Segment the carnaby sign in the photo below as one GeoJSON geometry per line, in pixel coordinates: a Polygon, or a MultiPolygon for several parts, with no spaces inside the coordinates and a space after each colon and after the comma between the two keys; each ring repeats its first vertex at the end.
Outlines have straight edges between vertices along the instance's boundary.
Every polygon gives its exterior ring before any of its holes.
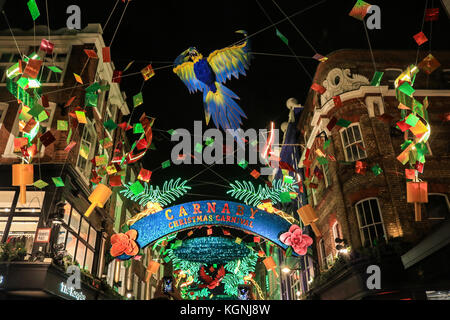
{"type": "MultiPolygon", "coordinates": [[[[205,200],[186,203],[166,208],[158,212],[149,215],[137,221],[130,227],[135,243],[141,248],[145,247],[157,240],[172,233],[201,226],[210,226],[215,225],[244,230],[267,239],[271,241],[286,250],[289,246],[280,241],[280,235],[288,231],[292,225],[288,221],[276,214],[267,212],[258,208],[230,201],[212,200],[205,200]]],[[[130,255],[123,254],[117,257],[124,260],[131,258],[130,255]]]]}

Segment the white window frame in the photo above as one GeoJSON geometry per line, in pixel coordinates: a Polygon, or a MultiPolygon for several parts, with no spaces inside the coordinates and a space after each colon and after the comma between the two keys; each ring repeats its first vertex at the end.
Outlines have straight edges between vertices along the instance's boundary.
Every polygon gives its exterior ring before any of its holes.
{"type": "MultiPolygon", "coordinates": [[[[398,72],[398,74],[396,78],[403,72],[403,70],[399,68],[388,68],[384,69],[384,71],[385,73],[390,71],[394,71],[398,72]]],[[[394,88],[395,79],[388,79],[389,87],[390,88],[394,88]]]]}
{"type": "Polygon", "coordinates": [[[76,161],[76,165],[75,167],[78,172],[89,186],[89,181],[91,174],[92,164],[91,160],[95,153],[96,146],[97,140],[97,133],[95,129],[94,124],[88,118],[84,128],[80,140],[80,144],[76,161]],[[83,142],[88,142],[90,146],[89,151],[88,159],[84,159],[87,164],[84,168],[79,165],[79,160],[81,156],[79,152],[81,148],[83,142]],[[92,141],[87,141],[85,138],[85,132],[90,131],[92,141]]]}
{"type": "MultiPolygon", "coordinates": [[[[22,104],[19,104],[18,110],[6,145],[4,152],[2,156],[4,158],[17,158],[19,157],[17,153],[14,153],[14,139],[18,136],[19,132],[19,111],[22,107],[22,104]]],[[[54,115],[56,108],[56,103],[52,102],[49,102],[49,108],[45,109],[50,112],[49,120],[43,123],[40,123],[41,126],[46,128],[46,132],[51,130],[54,115]]],[[[42,144],[40,153],[35,155],[34,158],[39,158],[45,156],[45,146],[42,144]]]]}
{"type": "Polygon", "coordinates": [[[41,82],[42,86],[47,86],[62,85],[65,76],[66,68],[68,63],[71,50],[67,47],[55,47],[53,51],[53,53],[51,57],[45,57],[44,59],[44,63],[42,67],[43,68],[45,68],[45,64],[46,65],[50,64],[51,66],[55,66],[59,68],[63,72],[59,73],[59,81],[57,82],[48,82],[51,78],[52,72],[50,69],[46,80],[47,81],[41,82]],[[64,61],[56,61],[58,54],[66,54],[64,61]]]}
{"type": "MultiPolygon", "coordinates": [[[[377,240],[382,240],[378,235],[378,230],[377,232],[376,225],[378,224],[382,224],[384,234],[385,238],[384,240],[387,242],[388,237],[385,226],[381,209],[378,198],[374,197],[368,197],[370,198],[366,198],[359,201],[354,205],[355,209],[360,233],[362,247],[365,243],[364,233],[363,230],[364,228],[375,227],[375,231],[377,235],[377,240]],[[362,226],[359,216],[359,213],[357,208],[358,204],[361,204],[367,201],[369,201],[369,206],[371,211],[370,213],[372,217],[372,223],[367,225],[362,226]],[[372,207],[370,205],[370,200],[374,200],[372,199],[376,200],[380,216],[380,218],[381,222],[374,222],[372,211],[372,207]]],[[[372,241],[370,241],[370,246],[374,246],[373,245],[373,239],[368,239],[372,241]]]]}
{"type": "MultiPolygon", "coordinates": [[[[343,148],[343,150],[346,161],[354,161],[363,159],[367,158],[367,152],[363,150],[360,149],[357,145],[357,143],[360,143],[364,149],[366,148],[364,142],[364,137],[363,137],[361,128],[359,123],[353,123],[346,128],[344,128],[340,129],[340,135],[343,148]],[[347,131],[351,129],[353,132],[353,127],[355,127],[355,125],[358,129],[360,134],[361,140],[356,140],[356,136],[355,138],[355,142],[345,145],[343,135],[345,134],[347,135],[347,139],[349,142],[349,139],[347,131]],[[356,146],[358,155],[358,157],[353,157],[349,160],[347,153],[347,148],[351,148],[352,146],[356,146]],[[360,156],[361,153],[365,153],[363,157],[360,156]]],[[[353,152],[352,151],[352,156],[353,156],[353,152]]]]}
{"type": "MultiPolygon", "coordinates": [[[[117,115],[118,113],[118,109],[119,109],[117,105],[113,104],[108,100],[106,107],[105,118],[104,120],[106,121],[109,119],[110,119],[115,122],[116,122],[117,115]]],[[[114,135],[115,129],[110,131],[109,130],[105,130],[111,140],[112,140],[112,136],[114,135]]]]}
{"type": "Polygon", "coordinates": [[[329,171],[329,164],[325,164],[327,165],[321,165],[322,169],[324,175],[325,187],[326,188],[332,184],[330,182],[331,178],[332,177],[328,177],[329,171]],[[326,168],[328,169],[325,169],[326,168]]]}
{"type": "Polygon", "coordinates": [[[337,233],[340,233],[339,228],[338,230],[339,226],[339,225],[338,221],[335,221],[332,226],[333,240],[334,243],[335,241],[336,240],[334,239],[339,238],[339,234],[337,233]]]}
{"type": "Polygon", "coordinates": [[[0,117],[0,130],[2,126],[8,110],[9,106],[9,104],[7,103],[0,102],[0,109],[2,112],[1,116],[0,117]]]}

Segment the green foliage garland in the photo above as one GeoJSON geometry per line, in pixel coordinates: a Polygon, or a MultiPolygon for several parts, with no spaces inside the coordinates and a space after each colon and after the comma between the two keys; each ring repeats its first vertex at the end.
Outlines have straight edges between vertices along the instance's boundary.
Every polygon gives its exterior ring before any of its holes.
{"type": "Polygon", "coordinates": [[[230,183],[231,189],[227,191],[227,194],[231,194],[231,196],[251,206],[258,206],[262,200],[269,199],[275,204],[281,202],[280,193],[285,192],[295,192],[298,187],[297,185],[283,183],[283,181],[279,179],[275,179],[272,183],[272,187],[271,188],[266,185],[264,186],[260,185],[256,188],[251,182],[245,181],[240,182],[236,180],[234,184],[230,183]]]}
{"type": "Polygon", "coordinates": [[[181,178],[174,180],[173,179],[164,182],[162,189],[158,186],[149,185],[144,181],[144,191],[137,195],[134,194],[130,188],[133,182],[124,185],[125,189],[118,191],[131,200],[139,203],[139,205],[146,206],[147,203],[151,202],[158,203],[162,206],[166,206],[180,197],[187,193],[187,191],[191,189],[191,187],[186,185],[187,180],[181,181],[180,183],[181,178]]]}

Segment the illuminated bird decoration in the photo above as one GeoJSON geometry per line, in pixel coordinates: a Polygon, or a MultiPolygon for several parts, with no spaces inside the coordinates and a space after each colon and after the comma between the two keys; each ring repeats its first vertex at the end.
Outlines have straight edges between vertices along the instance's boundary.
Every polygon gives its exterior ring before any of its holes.
{"type": "MultiPolygon", "coordinates": [[[[203,97],[205,112],[206,123],[208,124],[211,117],[216,127],[224,129],[238,129],[242,123],[241,117],[247,118],[244,112],[234,100],[239,98],[236,94],[222,84],[234,76],[237,80],[240,74],[245,76],[250,64],[250,56],[248,39],[243,42],[233,46],[214,51],[206,58],[194,47],[190,47],[177,57],[174,63],[175,67],[173,70],[188,88],[191,94],[199,90],[203,92],[203,97]]],[[[236,33],[242,33],[246,38],[247,34],[246,31],[240,30],[236,33]]]]}
{"type": "Polygon", "coordinates": [[[204,266],[202,266],[199,272],[199,275],[201,279],[206,283],[198,285],[199,288],[203,288],[207,287],[210,291],[218,286],[219,286],[225,275],[225,270],[223,264],[217,271],[217,273],[214,278],[206,274],[204,266]]]}

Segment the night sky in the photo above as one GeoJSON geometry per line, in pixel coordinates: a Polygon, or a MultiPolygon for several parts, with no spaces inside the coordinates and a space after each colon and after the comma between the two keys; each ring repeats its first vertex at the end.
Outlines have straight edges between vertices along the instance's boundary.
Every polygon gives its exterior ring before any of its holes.
{"type": "MultiPolygon", "coordinates": [[[[168,0],[163,1],[131,0],[111,47],[111,53],[116,69],[121,70],[132,60],[136,61],[125,74],[139,71],[151,62],[154,68],[170,65],[180,53],[190,46],[195,46],[205,57],[214,50],[228,46],[241,39],[236,30],[244,29],[251,35],[270,25],[269,18],[263,13],[256,0],[224,1],[190,1],[168,0]]],[[[278,128],[288,118],[287,99],[294,96],[303,105],[312,80],[294,58],[255,55],[246,77],[234,78],[224,84],[241,98],[238,103],[249,118],[244,120],[243,128],[265,128],[273,120],[278,128]]],[[[134,113],[132,124],[145,111],[147,115],[157,118],[154,125],[154,140],[157,150],[150,150],[143,160],[143,167],[153,170],[170,157],[170,149],[176,143],[168,141],[169,135],[158,130],[185,128],[193,132],[193,120],[202,120],[205,129],[203,102],[201,93],[190,94],[180,79],[172,72],[172,68],[156,70],[156,75],[145,83],[143,90],[144,104],[138,107],[134,113]]],[[[275,0],[287,16],[305,10],[291,19],[318,53],[325,55],[336,50],[346,48],[369,49],[362,22],[348,15],[356,0],[322,1],[315,0],[289,1],[275,0]]],[[[418,48],[412,36],[420,31],[426,1],[377,1],[366,1],[381,7],[381,30],[368,30],[373,49],[390,49],[409,50],[418,48]]],[[[51,30],[65,27],[67,18],[66,7],[72,4],[80,5],[83,29],[88,23],[105,23],[117,0],[85,1],[48,0],[51,30]]],[[[194,195],[183,197],[184,201],[203,199],[228,199],[225,187],[201,184],[207,181],[226,186],[228,182],[208,170],[190,182],[194,195]]],[[[250,37],[253,52],[293,55],[276,35],[273,27],[250,37]]],[[[440,20],[433,23],[432,38],[432,50],[449,49],[449,20],[439,1],[427,1],[428,7],[440,7],[440,20]]],[[[27,0],[7,0],[4,9],[13,27],[27,30],[34,26],[26,5],[27,0]]],[[[156,170],[152,177],[153,183],[160,184],[167,179],[179,177],[188,179],[205,168],[202,164],[175,166],[156,170]]],[[[315,53],[287,20],[276,26],[286,36],[293,51],[300,56],[312,57],[315,53]]],[[[244,170],[237,165],[216,165],[211,168],[228,180],[243,179],[253,181],[249,169],[244,170]]],[[[140,91],[143,80],[141,74],[123,78],[121,88],[127,93],[130,110],[133,106],[131,98],[140,91]]],[[[109,44],[122,14],[125,4],[120,0],[104,33],[105,44],[109,44]]],[[[258,0],[272,21],[277,22],[284,17],[272,0],[258,0]]],[[[319,62],[309,58],[299,59],[312,76],[319,62]]],[[[44,0],[36,0],[41,12],[36,24],[47,24],[44,0]]],[[[431,23],[425,23],[424,32],[429,36],[431,23]]],[[[0,22],[1,30],[7,27],[2,16],[0,22]]],[[[257,183],[265,183],[261,176],[257,183]]],[[[258,165],[250,169],[259,169],[258,165]]]]}

